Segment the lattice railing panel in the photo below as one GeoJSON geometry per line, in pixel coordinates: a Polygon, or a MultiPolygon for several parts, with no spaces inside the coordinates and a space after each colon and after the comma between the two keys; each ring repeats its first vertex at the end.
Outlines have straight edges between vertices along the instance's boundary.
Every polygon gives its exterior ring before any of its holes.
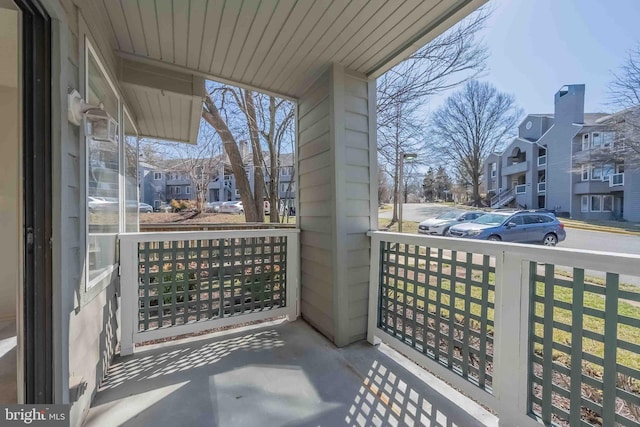
{"type": "Polygon", "coordinates": [[[590,272],[583,269],[530,262],[530,331],[531,335],[530,358],[530,411],[546,424],[569,425],[640,426],[640,291],[638,278],[624,278],[636,284],[621,283],[620,274],[605,272],[590,272]]]}
{"type": "Polygon", "coordinates": [[[139,266],[139,309],[138,330],[142,331],[184,324],[196,321],[217,319],[286,307],[286,260],[287,236],[270,236],[266,237],[253,237],[144,242],[138,243],[139,266]]]}
{"type": "Polygon", "coordinates": [[[437,249],[423,246],[381,241],[380,246],[380,261],[378,327],[418,351],[441,364],[484,390],[491,391],[493,365],[493,341],[495,282],[495,259],[490,256],[452,250],[437,249]]]}

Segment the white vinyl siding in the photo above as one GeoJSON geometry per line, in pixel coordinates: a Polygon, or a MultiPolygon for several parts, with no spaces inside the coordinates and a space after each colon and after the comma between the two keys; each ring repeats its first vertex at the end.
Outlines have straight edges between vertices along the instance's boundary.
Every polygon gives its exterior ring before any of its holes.
{"type": "MultiPolygon", "coordinates": [[[[344,74],[344,81],[344,139],[345,148],[340,147],[340,141],[336,142],[338,150],[343,149],[345,162],[340,167],[343,173],[345,193],[344,210],[338,212],[338,217],[342,223],[341,229],[346,230],[345,235],[339,234],[346,248],[346,255],[339,264],[345,268],[344,284],[348,287],[347,294],[348,330],[347,340],[352,342],[366,337],[370,254],[370,241],[366,234],[370,228],[371,220],[370,201],[371,195],[370,188],[372,184],[370,180],[370,121],[369,114],[372,102],[375,109],[375,100],[369,100],[369,83],[366,79],[344,74]]],[[[336,155],[336,165],[342,156],[336,155]]],[[[342,185],[340,180],[337,185],[342,185]]]]}
{"type": "Polygon", "coordinates": [[[306,320],[324,334],[333,339],[334,335],[333,308],[334,276],[330,273],[335,267],[332,256],[333,238],[333,227],[331,217],[331,212],[335,203],[335,195],[332,189],[332,179],[333,171],[331,159],[329,97],[329,73],[327,72],[314,83],[301,98],[298,105],[298,180],[300,188],[299,215],[301,234],[300,250],[301,260],[301,313],[306,320]]]}
{"type": "Polygon", "coordinates": [[[373,188],[371,164],[375,165],[375,151],[372,147],[370,115],[375,109],[374,99],[370,97],[376,86],[364,76],[347,74],[341,66],[334,64],[309,90],[299,103],[299,163],[297,168],[300,194],[301,264],[302,316],[323,332],[327,331],[337,345],[344,345],[366,337],[367,321],[370,253],[370,240],[366,234],[371,228],[374,221],[372,214],[377,203],[372,197],[377,193],[373,188]]]}

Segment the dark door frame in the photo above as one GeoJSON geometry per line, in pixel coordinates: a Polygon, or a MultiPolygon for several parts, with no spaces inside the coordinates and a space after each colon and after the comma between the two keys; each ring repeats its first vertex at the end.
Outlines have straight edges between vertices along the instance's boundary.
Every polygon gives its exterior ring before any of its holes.
{"type": "Polygon", "coordinates": [[[23,203],[24,215],[23,220],[24,258],[23,307],[24,403],[54,403],[53,334],[52,299],[52,251],[51,247],[52,227],[51,130],[51,23],[49,17],[37,0],[14,0],[22,13],[22,83],[23,203]]]}

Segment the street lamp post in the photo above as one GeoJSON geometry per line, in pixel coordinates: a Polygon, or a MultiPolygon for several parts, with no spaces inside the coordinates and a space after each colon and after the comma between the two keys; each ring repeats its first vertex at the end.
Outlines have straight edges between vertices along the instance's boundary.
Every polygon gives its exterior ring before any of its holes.
{"type": "Polygon", "coordinates": [[[409,161],[413,160],[417,158],[417,154],[413,153],[401,153],[400,160],[399,182],[400,196],[399,207],[398,205],[399,211],[398,232],[402,232],[402,226],[403,218],[402,214],[403,212],[404,194],[404,184],[403,177],[404,161],[405,159],[409,161]]]}

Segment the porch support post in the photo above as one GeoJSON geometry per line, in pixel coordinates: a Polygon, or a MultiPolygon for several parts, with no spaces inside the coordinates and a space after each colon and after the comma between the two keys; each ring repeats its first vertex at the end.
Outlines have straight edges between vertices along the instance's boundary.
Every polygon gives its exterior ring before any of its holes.
{"type": "Polygon", "coordinates": [[[504,251],[496,259],[494,354],[494,394],[497,398],[498,407],[496,408],[500,427],[514,426],[523,427],[532,427],[536,425],[536,421],[528,416],[528,401],[529,347],[530,343],[529,320],[530,274],[535,274],[535,270],[530,271],[530,263],[518,255],[504,251]]]}
{"type": "Polygon", "coordinates": [[[301,314],[307,321],[340,346],[366,338],[368,301],[370,254],[370,240],[365,233],[376,228],[377,191],[376,118],[375,82],[364,75],[347,70],[342,65],[332,64],[308,89],[298,102],[298,133],[299,221],[301,232],[301,314]]]}

